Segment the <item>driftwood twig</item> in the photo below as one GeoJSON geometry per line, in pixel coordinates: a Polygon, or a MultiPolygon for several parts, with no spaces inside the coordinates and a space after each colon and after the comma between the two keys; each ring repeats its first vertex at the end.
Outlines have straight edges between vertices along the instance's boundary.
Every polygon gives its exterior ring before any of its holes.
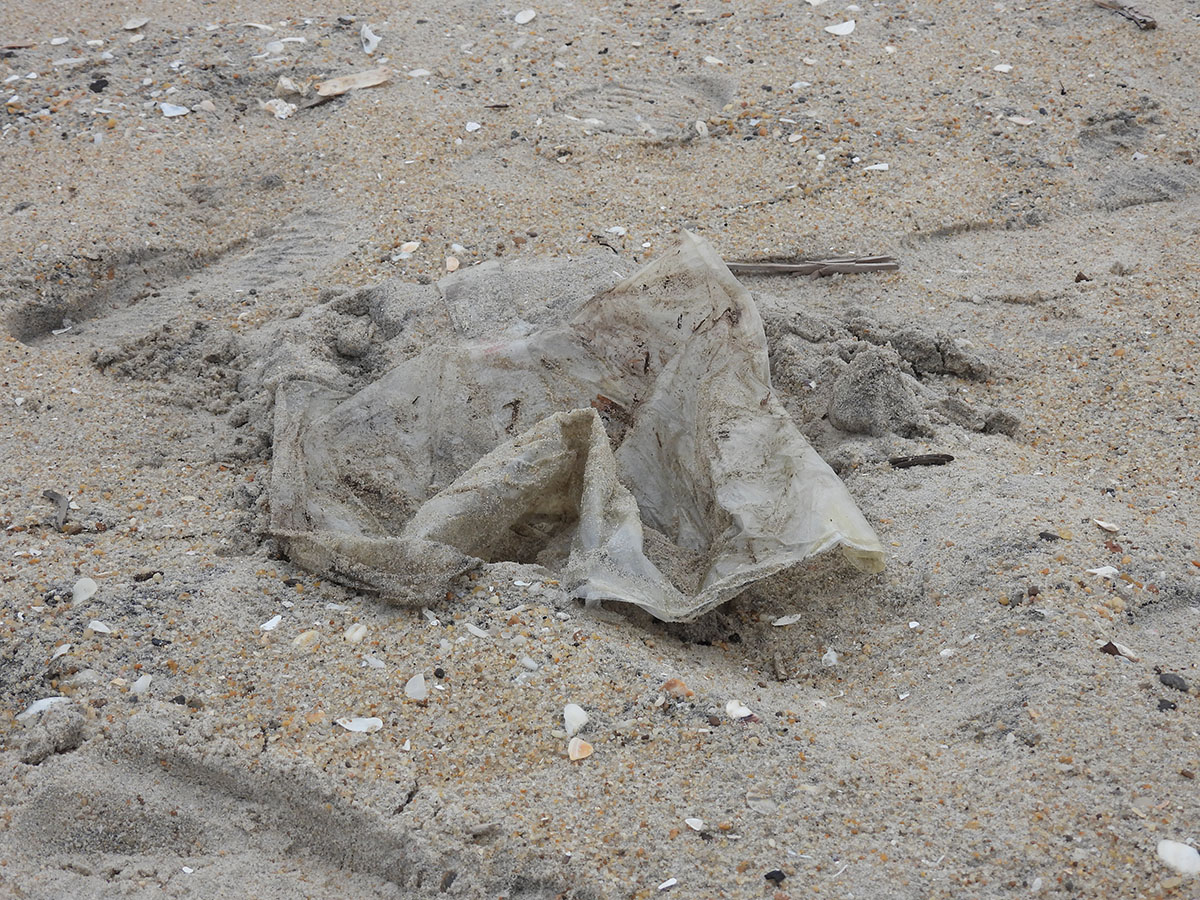
{"type": "Polygon", "coordinates": [[[1114,10],[1120,15],[1134,22],[1141,30],[1151,30],[1157,28],[1157,23],[1154,18],[1140,11],[1122,0],[1093,0],[1095,5],[1114,10]]]}
{"type": "Polygon", "coordinates": [[[735,261],[725,263],[734,275],[762,275],[787,274],[826,276],[836,274],[855,274],[872,272],[893,271],[899,269],[899,262],[890,256],[872,256],[786,261],[735,261]]]}

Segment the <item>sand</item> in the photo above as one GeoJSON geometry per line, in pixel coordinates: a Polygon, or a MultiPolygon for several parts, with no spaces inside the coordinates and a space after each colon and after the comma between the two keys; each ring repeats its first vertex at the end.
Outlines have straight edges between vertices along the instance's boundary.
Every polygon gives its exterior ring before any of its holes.
{"type": "Polygon", "coordinates": [[[1158,859],[1159,840],[1200,841],[1197,637],[1200,613],[1196,351],[1200,180],[1194,8],[1150,3],[1154,32],[1091,4],[665,5],[539,4],[531,22],[496,4],[367,5],[301,20],[289,3],[67,4],[0,9],[2,99],[0,233],[0,528],[0,890],[12,896],[608,897],[1196,897],[1200,883],[1158,859]],[[590,613],[535,566],[487,565],[421,607],[401,608],[321,579],[283,559],[265,530],[272,429],[264,338],[303,321],[303,339],[349,380],[375,378],[380,340],[406,355],[450,334],[467,301],[447,304],[435,286],[450,256],[519,287],[535,269],[551,287],[517,300],[531,320],[610,283],[670,247],[683,226],[708,239],[727,260],[892,253],[899,272],[815,279],[743,276],[765,319],[776,390],[808,437],[838,472],[891,554],[883,575],[863,576],[832,555],[765,581],[692,625],[665,625],[620,604],[590,613]],[[384,65],[392,80],[279,118],[264,107],[282,74],[302,84],[384,65]],[[569,761],[561,708],[583,706],[590,757],[569,761]],[[950,453],[946,466],[893,469],[889,457],[950,453]],[[373,320],[352,297],[388,300],[403,316],[373,320]],[[379,731],[352,734],[335,720],[377,716],[379,731]],[[46,489],[74,501],[60,531],[46,489]],[[68,697],[40,715],[16,718],[37,699],[68,697]],[[383,38],[372,57],[361,50],[362,23],[383,38]],[[424,702],[404,693],[419,672],[431,687],[424,702]],[[71,601],[81,578],[97,582],[94,597],[71,601]],[[849,37],[822,30],[854,18],[849,37]],[[731,699],[755,715],[733,721],[731,699]]]}

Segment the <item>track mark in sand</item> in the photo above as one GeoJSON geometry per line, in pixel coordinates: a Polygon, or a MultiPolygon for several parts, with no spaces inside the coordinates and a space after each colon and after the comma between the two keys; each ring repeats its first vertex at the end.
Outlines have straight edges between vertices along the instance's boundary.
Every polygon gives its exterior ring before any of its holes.
{"type": "Polygon", "coordinates": [[[674,80],[650,80],[620,83],[614,82],[577,91],[555,102],[553,110],[588,130],[644,138],[652,142],[667,142],[688,140],[696,136],[695,122],[720,111],[733,95],[731,85],[724,79],[712,77],[696,77],[674,80]]]}
{"type": "Polygon", "coordinates": [[[280,289],[317,276],[332,263],[350,253],[354,245],[344,222],[328,213],[307,211],[296,214],[254,239],[240,240],[207,257],[179,247],[130,253],[118,260],[103,258],[69,262],[55,268],[69,271],[69,277],[47,277],[14,285],[12,293],[20,298],[5,318],[5,326],[17,339],[33,344],[68,325],[98,342],[130,337],[150,330],[196,308],[227,309],[255,294],[280,289]]]}

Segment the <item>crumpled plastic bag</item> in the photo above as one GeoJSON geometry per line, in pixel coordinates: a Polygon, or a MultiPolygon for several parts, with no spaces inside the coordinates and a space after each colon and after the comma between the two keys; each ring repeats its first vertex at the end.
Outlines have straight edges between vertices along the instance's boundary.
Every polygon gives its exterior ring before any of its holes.
{"type": "Polygon", "coordinates": [[[449,579],[484,562],[516,561],[546,566],[572,595],[593,603],[608,599],[636,604],[663,621],[689,621],[732,598],[753,582],[838,545],[858,569],[882,571],[884,549],[837,476],[807,443],[771,389],[764,328],[754,302],[707,242],[685,231],[678,247],[584,304],[564,323],[502,339],[428,348],[351,396],[311,381],[293,380],[277,386],[271,500],[272,530],[294,562],[339,581],[404,602],[438,596],[449,579]]]}

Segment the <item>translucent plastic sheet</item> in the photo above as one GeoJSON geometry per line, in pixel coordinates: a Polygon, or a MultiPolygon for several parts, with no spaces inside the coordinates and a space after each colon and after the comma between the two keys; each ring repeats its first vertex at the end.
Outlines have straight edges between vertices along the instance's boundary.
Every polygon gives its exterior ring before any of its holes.
{"type": "Polygon", "coordinates": [[[882,570],[883,548],[837,476],[809,446],[772,391],[762,322],[752,299],[706,241],[685,232],[679,246],[581,307],[567,322],[509,339],[429,348],[351,396],[302,379],[277,387],[271,500],[272,528],[296,563],[339,580],[405,602],[436,596],[450,578],[483,562],[515,561],[543,565],[574,595],[591,602],[609,599],[636,604],[664,621],[689,621],[735,596],[750,583],[836,546],[861,570],[882,570]]]}

